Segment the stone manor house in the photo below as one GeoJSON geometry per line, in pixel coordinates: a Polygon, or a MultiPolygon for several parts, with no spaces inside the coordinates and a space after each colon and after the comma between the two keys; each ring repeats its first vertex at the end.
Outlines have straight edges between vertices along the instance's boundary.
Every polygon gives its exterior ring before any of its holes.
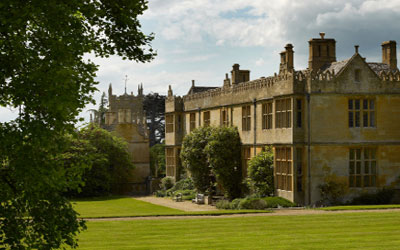
{"type": "Polygon", "coordinates": [[[357,45],[353,55],[346,60],[336,61],[336,40],[324,37],[325,33],[320,33],[320,38],[309,39],[309,55],[308,68],[304,70],[294,70],[294,52],[292,44],[287,44],[284,51],[280,53],[279,74],[250,81],[250,70],[241,70],[238,64],[233,65],[230,79],[227,73],[221,87],[201,87],[192,82],[192,86],[185,97],[174,96],[170,86],[166,103],[166,150],[167,176],[179,178],[181,165],[179,157],[183,137],[198,126],[237,126],[242,140],[243,172],[246,176],[247,161],[262,150],[267,145],[272,145],[274,154],[274,168],[276,195],[283,197],[300,204],[314,204],[321,199],[318,186],[324,183],[328,175],[345,185],[347,190],[345,196],[349,198],[363,192],[370,192],[386,186],[396,187],[399,181],[400,171],[400,75],[397,65],[395,41],[382,42],[382,62],[369,62],[359,54],[357,45]]]}

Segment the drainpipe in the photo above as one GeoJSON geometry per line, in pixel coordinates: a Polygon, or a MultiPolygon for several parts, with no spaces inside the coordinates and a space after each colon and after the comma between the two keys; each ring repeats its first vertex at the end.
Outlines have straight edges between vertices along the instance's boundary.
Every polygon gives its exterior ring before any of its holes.
{"type": "Polygon", "coordinates": [[[307,165],[308,185],[308,204],[311,205],[311,147],[311,124],[310,120],[311,116],[310,111],[310,94],[308,93],[306,94],[307,100],[307,126],[308,130],[307,151],[307,165]]]}
{"type": "Polygon", "coordinates": [[[256,106],[257,108],[256,103],[256,99],[253,100],[254,112],[254,124],[253,128],[254,140],[254,155],[256,155],[256,141],[257,141],[256,137],[257,137],[256,133],[257,127],[257,119],[256,106]]]}

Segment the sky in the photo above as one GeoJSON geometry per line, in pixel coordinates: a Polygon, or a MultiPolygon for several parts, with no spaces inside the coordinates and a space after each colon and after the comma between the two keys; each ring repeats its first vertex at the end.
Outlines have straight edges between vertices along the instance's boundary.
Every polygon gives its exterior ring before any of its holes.
{"type": "MultiPolygon", "coordinates": [[[[230,72],[233,64],[239,63],[241,69],[251,70],[250,80],[266,76],[270,76],[279,71],[279,54],[287,43],[293,44],[295,53],[294,58],[295,70],[308,68],[308,41],[312,38],[318,38],[320,32],[326,32],[325,37],[336,39],[336,56],[338,61],[351,57],[354,52],[354,45],[360,45],[359,52],[369,62],[381,62],[381,42],[394,39],[400,44],[400,0],[318,0],[149,0],[149,8],[140,18],[144,34],[155,33],[155,38],[151,46],[159,53],[152,62],[143,64],[124,60],[116,56],[105,58],[95,58],[90,55],[86,56],[99,65],[96,80],[100,82],[94,98],[98,102],[103,91],[107,93],[108,85],[112,83],[114,94],[124,94],[125,76],[128,76],[127,91],[137,94],[138,84],[143,83],[144,93],[156,92],[165,95],[170,84],[175,95],[185,95],[189,89],[193,79],[198,86],[222,86],[225,74],[230,72]]],[[[0,107],[0,122],[8,121],[17,115],[17,111],[0,107]]],[[[90,105],[80,114],[88,123],[90,109],[97,106],[90,105]]],[[[400,60],[399,52],[397,56],[400,60]]]]}

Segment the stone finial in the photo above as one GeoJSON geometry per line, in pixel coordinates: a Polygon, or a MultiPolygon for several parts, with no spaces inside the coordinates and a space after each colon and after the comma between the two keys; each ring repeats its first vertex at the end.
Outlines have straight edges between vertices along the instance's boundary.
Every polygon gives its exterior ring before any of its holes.
{"type": "Polygon", "coordinates": [[[112,95],[112,85],[110,82],[108,92],[110,98],[112,95]]]}
{"type": "Polygon", "coordinates": [[[227,72],[225,75],[225,79],[229,79],[228,74],[227,72]]]}
{"type": "Polygon", "coordinates": [[[359,45],[354,45],[355,49],[355,53],[358,54],[359,45]]]}
{"type": "Polygon", "coordinates": [[[192,80],[192,87],[195,87],[195,80],[192,80]]]}
{"type": "Polygon", "coordinates": [[[172,97],[173,95],[173,91],[172,90],[171,85],[169,85],[168,93],[168,97],[172,97]]]}
{"type": "Polygon", "coordinates": [[[325,33],[324,32],[320,32],[319,34],[321,37],[321,39],[324,39],[325,33]]]}

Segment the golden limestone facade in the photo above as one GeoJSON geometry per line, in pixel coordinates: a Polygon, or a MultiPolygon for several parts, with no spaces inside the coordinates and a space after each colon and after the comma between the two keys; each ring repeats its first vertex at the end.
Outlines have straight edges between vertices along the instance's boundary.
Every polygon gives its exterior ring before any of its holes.
{"type": "Polygon", "coordinates": [[[397,187],[400,174],[400,74],[397,68],[396,49],[396,41],[382,42],[382,63],[370,63],[358,53],[358,46],[355,46],[355,52],[348,60],[336,62],[336,40],[325,38],[322,32],[321,37],[309,40],[309,67],[305,70],[295,70],[293,64],[294,57],[293,46],[289,43],[282,52],[279,73],[269,77],[250,80],[250,72],[239,68],[238,64],[233,65],[230,78],[226,75],[222,87],[198,87],[193,83],[189,93],[182,97],[174,96],[170,87],[166,104],[166,149],[167,175],[179,178],[180,168],[179,154],[183,136],[199,126],[237,126],[242,140],[243,169],[246,170],[246,161],[262,150],[265,145],[272,145],[274,153],[274,168],[276,195],[283,197],[300,204],[316,204],[321,198],[318,186],[330,179],[343,184],[346,190],[345,197],[350,198],[363,192],[370,192],[385,186],[397,187]]]}
{"type": "Polygon", "coordinates": [[[147,192],[145,183],[150,174],[150,150],[148,132],[146,121],[146,117],[143,108],[143,87],[139,86],[137,96],[130,94],[125,93],[119,96],[113,94],[111,83],[108,92],[109,105],[105,117],[105,122],[103,128],[114,132],[125,140],[128,144],[128,150],[131,155],[135,168],[133,171],[132,178],[129,182],[119,186],[120,192],[125,193],[133,193],[138,194],[147,192]]]}

